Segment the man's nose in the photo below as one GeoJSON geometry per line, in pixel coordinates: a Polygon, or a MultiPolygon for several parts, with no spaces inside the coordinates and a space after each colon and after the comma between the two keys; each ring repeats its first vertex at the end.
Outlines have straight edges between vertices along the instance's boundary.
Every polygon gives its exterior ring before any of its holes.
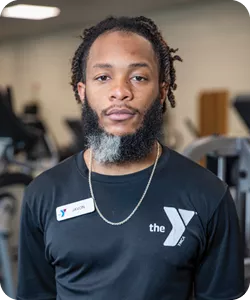
{"type": "Polygon", "coordinates": [[[123,101],[125,100],[130,101],[132,98],[132,92],[131,87],[129,82],[123,79],[121,79],[114,82],[110,92],[110,100],[112,101],[116,100],[123,101]]]}

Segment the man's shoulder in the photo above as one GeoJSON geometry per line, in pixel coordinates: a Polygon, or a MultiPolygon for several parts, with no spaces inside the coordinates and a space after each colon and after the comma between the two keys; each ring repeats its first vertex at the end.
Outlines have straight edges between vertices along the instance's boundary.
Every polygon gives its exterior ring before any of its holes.
{"type": "Polygon", "coordinates": [[[76,154],[60,162],[56,165],[51,168],[48,169],[40,174],[36,177],[34,179],[27,188],[26,191],[33,192],[35,191],[36,193],[40,191],[49,190],[53,187],[60,185],[65,185],[68,180],[68,177],[73,175],[72,174],[77,171],[76,164],[76,155],[80,154],[76,154]]]}
{"type": "Polygon", "coordinates": [[[184,191],[196,193],[204,196],[211,199],[218,200],[222,199],[228,187],[227,184],[220,179],[213,173],[209,170],[204,167],[181,154],[173,150],[170,150],[169,166],[172,174],[184,191]]]}

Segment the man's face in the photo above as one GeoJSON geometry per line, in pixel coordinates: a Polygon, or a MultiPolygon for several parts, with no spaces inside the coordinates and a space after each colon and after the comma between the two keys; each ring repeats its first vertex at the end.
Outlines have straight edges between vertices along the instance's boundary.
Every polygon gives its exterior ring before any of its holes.
{"type": "Polygon", "coordinates": [[[92,149],[94,157],[99,163],[115,163],[117,164],[138,161],[146,157],[152,149],[156,139],[158,139],[162,129],[162,106],[166,95],[166,91],[164,85],[160,87],[159,83],[157,58],[149,41],[138,35],[133,33],[115,32],[102,34],[94,43],[90,49],[86,70],[86,79],[85,83],[78,83],[78,92],[83,104],[83,129],[87,147],[92,149]]]}
{"type": "Polygon", "coordinates": [[[78,83],[78,90],[80,97],[83,103],[86,93],[89,104],[96,113],[99,120],[99,125],[107,133],[117,136],[122,136],[135,133],[141,127],[145,114],[160,94],[161,105],[165,99],[166,91],[159,84],[159,69],[156,56],[152,46],[146,39],[134,33],[114,32],[110,32],[102,35],[96,39],[90,49],[86,69],[86,83],[78,83]]]}

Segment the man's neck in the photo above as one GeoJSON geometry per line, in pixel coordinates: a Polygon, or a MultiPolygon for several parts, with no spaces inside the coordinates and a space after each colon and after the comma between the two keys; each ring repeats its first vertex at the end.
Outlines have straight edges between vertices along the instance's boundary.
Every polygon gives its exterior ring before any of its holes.
{"type": "MultiPolygon", "coordinates": [[[[101,164],[94,159],[94,156],[92,159],[92,172],[93,172],[105,175],[125,175],[135,173],[147,168],[154,164],[157,156],[157,152],[158,148],[157,146],[157,142],[155,142],[151,152],[143,159],[139,161],[135,162],[131,162],[120,164],[101,164]]],[[[83,157],[88,168],[89,170],[90,168],[90,149],[88,149],[84,152],[83,157]]],[[[162,152],[162,148],[160,144],[159,145],[160,148],[159,155],[160,156],[162,152]]]]}

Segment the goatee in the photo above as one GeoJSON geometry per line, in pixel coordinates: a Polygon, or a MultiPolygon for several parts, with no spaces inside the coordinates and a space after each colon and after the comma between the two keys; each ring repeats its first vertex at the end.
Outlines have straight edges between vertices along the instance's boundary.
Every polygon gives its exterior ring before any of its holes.
{"type": "Polygon", "coordinates": [[[118,164],[139,161],[146,157],[151,152],[156,140],[158,140],[162,137],[163,117],[162,107],[159,97],[154,101],[152,105],[144,114],[142,124],[134,133],[121,136],[116,136],[107,132],[99,125],[99,121],[97,113],[92,109],[85,94],[85,99],[82,110],[82,123],[85,148],[91,148],[93,152],[93,156],[96,161],[102,164],[118,164]]]}

